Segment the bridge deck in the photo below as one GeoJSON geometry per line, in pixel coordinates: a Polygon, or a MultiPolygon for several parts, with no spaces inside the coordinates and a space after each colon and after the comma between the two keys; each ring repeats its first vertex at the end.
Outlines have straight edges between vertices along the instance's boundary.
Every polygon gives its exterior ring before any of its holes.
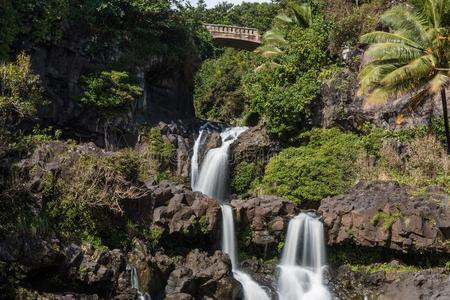
{"type": "Polygon", "coordinates": [[[235,26],[216,24],[204,24],[205,28],[210,32],[214,40],[223,46],[230,47],[252,50],[259,46],[261,43],[261,37],[259,34],[257,29],[253,28],[235,26]]]}

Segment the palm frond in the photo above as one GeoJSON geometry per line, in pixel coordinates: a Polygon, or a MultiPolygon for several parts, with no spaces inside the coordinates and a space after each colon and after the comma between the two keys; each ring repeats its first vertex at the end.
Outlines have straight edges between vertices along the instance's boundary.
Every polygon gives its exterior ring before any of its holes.
{"type": "Polygon", "coordinates": [[[279,13],[281,14],[278,14],[275,18],[280,21],[284,23],[288,23],[287,24],[293,23],[293,19],[291,17],[284,13],[279,13]]]}
{"type": "Polygon", "coordinates": [[[390,43],[379,43],[373,44],[366,50],[365,55],[369,62],[378,61],[395,60],[401,63],[410,61],[419,57],[423,55],[423,51],[419,49],[412,47],[402,43],[390,43]]]}
{"type": "Polygon", "coordinates": [[[392,28],[394,32],[398,31],[402,31],[404,36],[409,36],[407,37],[414,40],[420,44],[429,44],[430,38],[426,31],[429,27],[429,22],[419,14],[404,5],[400,5],[392,8],[386,12],[381,16],[380,21],[384,24],[392,28]]]}
{"type": "Polygon", "coordinates": [[[287,41],[285,40],[283,32],[282,33],[280,29],[274,28],[265,33],[263,36],[264,44],[271,45],[286,45],[287,43],[287,41]]]}
{"type": "Polygon", "coordinates": [[[372,89],[380,85],[381,80],[388,74],[398,67],[394,64],[382,64],[372,63],[364,66],[360,72],[358,77],[359,81],[359,86],[358,95],[360,96],[372,89]]]}
{"type": "Polygon", "coordinates": [[[440,88],[444,88],[448,86],[450,82],[450,72],[438,72],[429,83],[429,89],[432,94],[436,94],[442,89],[440,88]]]}
{"type": "Polygon", "coordinates": [[[402,43],[406,45],[417,49],[424,50],[424,48],[419,44],[413,40],[409,39],[409,38],[404,36],[400,33],[392,33],[380,31],[374,31],[376,32],[367,33],[360,37],[360,42],[368,44],[381,43],[402,43]]]}
{"type": "Polygon", "coordinates": [[[311,25],[312,17],[312,12],[310,4],[304,3],[301,4],[291,1],[289,3],[288,1],[288,6],[294,14],[297,20],[298,25],[305,27],[307,27],[311,25]]]}
{"type": "Polygon", "coordinates": [[[381,88],[376,88],[370,93],[366,100],[366,105],[375,106],[382,105],[380,104],[385,104],[388,100],[390,95],[389,92],[388,92],[381,88]]]}
{"type": "Polygon", "coordinates": [[[256,53],[266,58],[273,58],[278,56],[284,52],[276,46],[272,45],[262,45],[255,50],[256,53]]]}
{"type": "Polygon", "coordinates": [[[405,81],[412,82],[420,81],[422,79],[430,76],[434,71],[434,66],[436,62],[433,55],[429,54],[418,58],[403,66],[397,68],[388,74],[381,80],[380,84],[387,86],[395,86],[405,81]]]}

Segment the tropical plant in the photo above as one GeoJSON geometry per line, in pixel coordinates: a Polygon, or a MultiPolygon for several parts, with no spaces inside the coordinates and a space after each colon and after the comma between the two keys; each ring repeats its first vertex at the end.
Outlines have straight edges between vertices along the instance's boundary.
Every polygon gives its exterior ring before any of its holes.
{"type": "Polygon", "coordinates": [[[123,107],[124,105],[133,101],[142,94],[143,90],[140,86],[129,82],[130,80],[127,72],[110,71],[112,72],[102,71],[101,73],[88,76],[83,78],[86,84],[86,90],[81,98],[81,102],[87,104],[91,105],[104,110],[110,110],[123,107]]]}
{"type": "Polygon", "coordinates": [[[292,25],[306,28],[310,26],[312,21],[312,11],[311,6],[307,3],[301,3],[297,0],[291,0],[286,3],[286,7],[280,11],[280,12],[275,18],[273,27],[264,34],[263,39],[263,45],[255,50],[260,55],[267,58],[274,58],[278,56],[283,52],[281,48],[288,43],[285,39],[285,28],[292,25]]]}
{"type": "Polygon", "coordinates": [[[360,88],[359,94],[369,93],[368,104],[383,104],[391,98],[408,93],[413,93],[402,114],[408,113],[424,103],[427,99],[440,93],[442,104],[447,142],[447,150],[450,154],[450,136],[448,124],[447,102],[445,89],[450,85],[450,29],[449,25],[450,2],[445,0],[415,0],[413,7],[402,5],[396,6],[389,10],[381,16],[381,22],[390,28],[390,32],[375,31],[362,36],[360,40],[370,45],[365,54],[366,62],[359,75],[360,88]]]}

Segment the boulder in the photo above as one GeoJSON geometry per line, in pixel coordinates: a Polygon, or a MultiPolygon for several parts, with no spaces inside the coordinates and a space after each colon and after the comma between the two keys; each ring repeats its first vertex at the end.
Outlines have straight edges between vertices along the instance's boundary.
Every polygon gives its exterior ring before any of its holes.
{"type": "Polygon", "coordinates": [[[240,163],[244,161],[255,163],[260,166],[264,167],[272,156],[276,154],[280,149],[279,143],[274,138],[270,136],[267,130],[264,126],[257,126],[248,129],[239,136],[236,141],[232,143],[230,147],[231,159],[231,171],[240,163]]]}
{"type": "Polygon", "coordinates": [[[427,299],[450,299],[450,277],[445,269],[437,268],[420,271],[390,272],[380,271],[369,273],[358,271],[353,271],[347,266],[342,266],[334,271],[330,285],[336,297],[340,299],[362,299],[365,297],[370,300],[375,299],[403,300],[404,299],[412,300],[427,299]]]}
{"type": "Polygon", "coordinates": [[[276,254],[279,243],[283,241],[286,230],[290,219],[297,214],[297,210],[294,204],[288,200],[275,196],[262,196],[243,200],[232,200],[231,204],[236,214],[235,221],[240,233],[250,234],[251,241],[249,241],[251,247],[246,249],[261,252],[263,248],[267,255],[276,254]]]}
{"type": "Polygon", "coordinates": [[[197,192],[193,192],[185,186],[171,183],[167,181],[163,181],[155,188],[151,194],[151,198],[154,204],[153,213],[151,221],[151,225],[159,228],[163,231],[164,238],[173,241],[177,241],[181,246],[186,247],[192,245],[206,249],[213,249],[219,239],[220,217],[221,216],[220,207],[217,201],[203,194],[197,192]]]}
{"type": "Polygon", "coordinates": [[[218,250],[211,256],[196,249],[190,252],[182,262],[170,274],[165,291],[167,299],[239,299],[241,292],[241,286],[239,282],[232,277],[231,262],[228,257],[218,250]]]}
{"type": "Polygon", "coordinates": [[[424,251],[446,253],[450,253],[450,208],[448,207],[449,195],[435,188],[429,188],[421,194],[414,194],[406,187],[395,182],[377,181],[364,181],[358,183],[352,190],[345,194],[327,198],[322,200],[318,211],[322,216],[327,232],[327,245],[336,245],[348,243],[354,243],[358,245],[372,247],[383,247],[394,250],[408,252],[424,251]]]}

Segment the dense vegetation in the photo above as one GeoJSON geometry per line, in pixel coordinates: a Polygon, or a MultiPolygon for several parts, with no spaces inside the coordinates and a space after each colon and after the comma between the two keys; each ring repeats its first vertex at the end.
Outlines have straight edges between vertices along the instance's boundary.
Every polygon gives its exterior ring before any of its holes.
{"type": "MultiPolygon", "coordinates": [[[[295,15],[295,1],[281,1],[277,7],[279,15],[272,19],[271,30],[264,35],[264,45],[255,52],[262,54],[257,56],[237,51],[228,51],[207,61],[197,73],[195,99],[197,113],[201,117],[229,123],[254,124],[255,120],[266,125],[271,132],[283,140],[289,142],[300,132],[307,130],[317,125],[317,111],[321,108],[320,93],[320,85],[339,69],[340,57],[343,50],[356,45],[359,35],[375,29],[379,13],[386,7],[385,1],[371,1],[356,7],[351,1],[342,0],[338,2],[322,0],[308,2],[313,11],[304,13],[308,20],[300,22],[301,14],[295,15]],[[230,108],[235,109],[230,114],[230,108]]],[[[210,10],[210,17],[215,17],[215,10],[210,10]]]]}
{"type": "Polygon", "coordinates": [[[142,146],[138,149],[125,149],[112,153],[85,153],[75,159],[71,156],[78,146],[73,140],[55,143],[50,142],[68,132],[50,127],[41,128],[42,121],[38,117],[38,111],[54,100],[32,69],[32,53],[41,47],[65,47],[69,44],[77,46],[85,57],[92,58],[100,66],[100,70],[85,70],[80,80],[81,93],[77,103],[89,109],[94,109],[106,118],[122,112],[124,106],[136,100],[143,92],[136,78],[134,66],[147,63],[150,57],[156,57],[169,69],[183,64],[189,57],[206,55],[212,49],[209,38],[202,27],[200,21],[182,12],[184,8],[176,9],[172,0],[130,1],[114,0],[48,1],[8,0],[0,4],[0,23],[2,27],[0,34],[0,171],[0,203],[2,207],[0,231],[1,239],[21,235],[45,235],[54,236],[63,240],[88,241],[98,246],[104,245],[119,247],[128,245],[134,235],[153,240],[157,234],[122,216],[122,200],[142,197],[146,193],[142,188],[144,181],[151,178],[157,181],[170,177],[169,161],[174,152],[173,145],[164,139],[158,128],[143,128],[141,135],[142,146]],[[44,169],[39,165],[19,165],[20,160],[29,157],[35,149],[45,152],[64,168],[63,174],[44,169]],[[28,183],[31,179],[39,181],[34,185],[28,183]]]}
{"type": "MultiPolygon", "coordinates": [[[[445,107],[450,67],[448,31],[450,16],[448,2],[436,0],[409,0],[407,6],[395,6],[388,0],[282,0],[266,3],[220,4],[208,10],[203,0],[196,6],[177,0],[3,0],[0,5],[0,176],[0,243],[57,240],[63,245],[91,245],[95,251],[118,248],[126,255],[136,238],[144,242],[153,256],[157,251],[168,257],[188,249],[201,248],[211,241],[202,238],[218,233],[218,228],[209,228],[206,204],[189,194],[173,193],[173,185],[164,190],[165,179],[180,184],[177,189],[188,182],[190,146],[199,119],[155,125],[146,120],[132,128],[135,140],[120,148],[110,147],[106,140],[114,121],[129,123],[137,100],[148,94],[142,87],[154,79],[148,69],[165,76],[175,70],[189,77],[199,67],[195,80],[194,103],[197,117],[232,125],[257,125],[255,136],[261,133],[263,159],[244,158],[232,167],[230,179],[231,192],[244,199],[262,194],[282,196],[302,209],[317,208],[321,199],[347,192],[360,180],[390,180],[409,186],[411,195],[421,195],[431,188],[450,195],[450,167],[446,135],[446,120],[433,112],[407,126],[399,126],[403,118],[425,104],[434,105],[431,100],[440,96],[445,107]],[[328,85],[343,93],[351,102],[340,103],[337,109],[343,111],[368,99],[367,103],[382,102],[410,92],[413,96],[403,110],[389,111],[378,120],[351,115],[352,124],[335,122],[332,128],[322,128],[326,100],[328,85]],[[255,27],[263,37],[263,44],[254,51],[217,48],[202,23],[213,23],[255,27]],[[83,66],[76,78],[67,78],[55,71],[41,76],[43,55],[50,49],[66,50],[90,62],[83,66]],[[74,106],[89,117],[95,130],[74,134],[78,124],[48,123],[45,113],[58,100],[63,105],[74,106]],[[182,228],[169,238],[170,229],[154,220],[174,221],[174,210],[182,228]],[[183,209],[198,205],[192,218],[183,209]],[[68,100],[66,96],[72,88],[78,96],[68,100]],[[156,202],[164,202],[166,208],[155,210],[156,202]],[[440,2],[442,6],[423,5],[440,2]],[[179,235],[187,241],[180,244],[179,235]],[[359,80],[360,95],[356,95],[359,80]],[[48,76],[58,77],[54,82],[48,76]],[[363,59],[364,50],[369,58],[363,59]]],[[[380,258],[377,248],[363,256],[364,248],[348,249],[344,247],[332,250],[330,262],[351,263],[354,271],[417,270],[417,266],[393,267],[380,258]]],[[[5,288],[14,296],[16,286],[27,284],[22,263],[0,261],[0,299],[5,288]]],[[[262,258],[261,248],[255,246],[253,229],[248,226],[236,235],[243,252],[262,258]]],[[[380,224],[387,233],[402,214],[378,211],[370,218],[373,225],[380,224]]],[[[166,86],[176,85],[180,78],[163,78],[150,93],[166,95],[166,86]]],[[[255,222],[259,226],[279,227],[281,223],[266,219],[255,222]]],[[[279,252],[284,246],[282,234],[276,244],[279,252]]],[[[160,264],[146,259],[152,269],[160,264]]],[[[217,245],[211,243],[206,250],[215,250],[217,245]]],[[[185,93],[184,86],[174,93],[185,93]]]]}

